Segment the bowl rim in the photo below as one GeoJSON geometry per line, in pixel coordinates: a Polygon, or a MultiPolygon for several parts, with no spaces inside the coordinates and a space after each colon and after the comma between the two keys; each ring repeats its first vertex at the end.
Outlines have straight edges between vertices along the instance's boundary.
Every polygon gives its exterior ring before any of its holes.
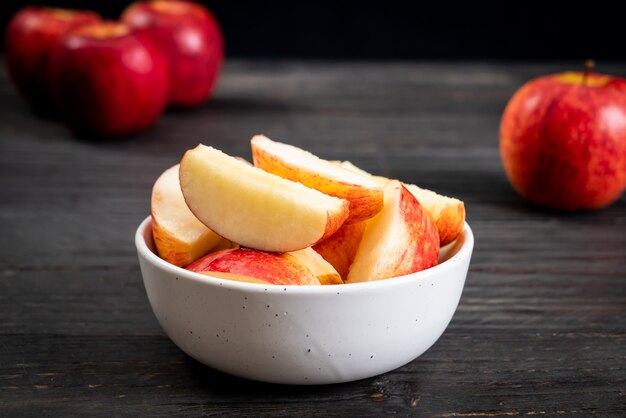
{"type": "MultiPolygon", "coordinates": [[[[211,286],[218,286],[240,291],[244,290],[254,293],[282,293],[289,292],[299,294],[315,294],[348,293],[369,290],[377,291],[385,288],[399,286],[408,282],[425,281],[436,275],[443,274],[462,262],[471,257],[474,244],[474,236],[469,224],[465,222],[462,230],[463,240],[460,247],[452,257],[433,267],[414,273],[378,281],[317,286],[313,285],[280,285],[256,283],[240,282],[189,271],[181,267],[176,266],[162,259],[149,248],[144,237],[146,229],[150,228],[150,236],[152,236],[152,216],[148,215],[140,224],[135,233],[135,245],[139,256],[143,256],[150,264],[179,278],[201,283],[211,286]]],[[[455,241],[447,245],[455,245],[455,241]]]]}

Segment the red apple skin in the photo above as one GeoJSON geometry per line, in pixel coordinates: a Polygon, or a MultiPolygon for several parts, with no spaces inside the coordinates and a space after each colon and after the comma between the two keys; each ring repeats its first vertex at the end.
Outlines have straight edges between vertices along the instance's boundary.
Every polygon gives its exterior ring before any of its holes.
{"type": "Polygon", "coordinates": [[[168,60],[170,79],[169,105],[179,107],[194,107],[202,104],[209,98],[218,78],[224,57],[223,35],[217,22],[209,10],[194,2],[157,0],[149,2],[137,2],[130,5],[123,13],[122,20],[133,27],[148,33],[163,50],[168,60]]]}
{"type": "Polygon", "coordinates": [[[546,76],[530,81],[517,91],[509,102],[504,112],[500,129],[500,153],[508,179],[519,194],[535,204],[563,210],[579,210],[600,208],[608,205],[620,197],[626,186],[626,79],[590,73],[584,83],[582,73],[571,72],[546,76]]]}
{"type": "Polygon", "coordinates": [[[368,221],[355,222],[357,223],[344,224],[333,234],[329,237],[315,244],[312,248],[318,253],[336,269],[342,279],[346,278],[357,251],[368,221]]]}
{"type": "Polygon", "coordinates": [[[401,189],[399,211],[403,219],[401,223],[401,227],[406,229],[405,236],[410,238],[405,242],[397,242],[397,253],[404,253],[401,258],[403,261],[402,265],[398,267],[393,277],[412,273],[427,269],[438,264],[439,249],[439,234],[435,223],[413,194],[403,185],[400,185],[401,189]]]}
{"type": "Polygon", "coordinates": [[[23,97],[38,111],[45,113],[52,113],[52,103],[49,90],[50,55],[53,48],[62,35],[81,26],[100,21],[99,15],[90,11],[59,9],[44,7],[26,7],[19,10],[12,18],[7,28],[5,40],[5,51],[6,63],[11,77],[23,97]]]}
{"type": "Polygon", "coordinates": [[[103,22],[76,29],[63,37],[53,50],[51,64],[52,96],[63,117],[73,130],[80,134],[86,133],[101,136],[122,136],[141,132],[154,124],[166,106],[169,84],[166,64],[163,56],[151,42],[133,33],[131,28],[121,23],[113,22],[103,22]]]}
{"type": "Polygon", "coordinates": [[[255,278],[272,284],[287,285],[320,285],[319,281],[313,273],[293,256],[286,254],[266,252],[252,249],[238,248],[236,249],[227,249],[214,252],[207,255],[187,266],[185,269],[196,272],[213,272],[226,273],[255,278]]]}

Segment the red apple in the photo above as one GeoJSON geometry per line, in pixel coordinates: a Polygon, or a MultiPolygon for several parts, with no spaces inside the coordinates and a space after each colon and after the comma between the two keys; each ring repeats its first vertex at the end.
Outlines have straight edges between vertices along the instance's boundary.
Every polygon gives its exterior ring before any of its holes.
{"type": "Polygon", "coordinates": [[[64,118],[75,131],[93,133],[104,136],[126,135],[139,132],[149,127],[155,122],[166,106],[169,85],[166,64],[163,56],[151,42],[133,33],[131,28],[123,23],[111,22],[101,22],[80,27],[64,36],[53,50],[51,60],[51,85],[53,98],[64,118]]]}
{"type": "Polygon", "coordinates": [[[60,9],[44,7],[26,7],[21,9],[14,15],[7,28],[5,44],[6,61],[10,75],[24,97],[39,111],[49,113],[52,108],[48,85],[50,53],[55,44],[64,33],[86,24],[97,22],[101,19],[96,13],[89,11],[60,9]]]}
{"type": "Polygon", "coordinates": [[[592,74],[589,67],[585,72],[568,72],[537,78],[527,83],[515,93],[505,109],[500,128],[500,150],[507,176],[515,189],[529,201],[552,208],[572,210],[601,208],[616,200],[623,192],[626,186],[626,80],[606,75],[592,74]]]}
{"type": "Polygon", "coordinates": [[[223,41],[222,34],[217,22],[211,13],[200,4],[184,1],[174,1],[157,0],[153,1],[132,3],[123,13],[122,20],[137,29],[143,30],[155,39],[168,58],[170,79],[169,105],[191,107],[200,105],[208,98],[218,77],[223,59],[223,41]]]}

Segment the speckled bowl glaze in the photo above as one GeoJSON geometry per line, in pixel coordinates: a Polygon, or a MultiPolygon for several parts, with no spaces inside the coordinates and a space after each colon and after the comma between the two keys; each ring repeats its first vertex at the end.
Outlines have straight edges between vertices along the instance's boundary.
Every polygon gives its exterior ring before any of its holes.
{"type": "Polygon", "coordinates": [[[473,234],[468,224],[464,226],[463,234],[453,243],[442,249],[439,265],[424,271],[396,278],[376,282],[325,286],[277,286],[231,281],[190,272],[165,262],[155,254],[151,230],[151,218],[147,217],[137,229],[135,240],[146,292],[155,315],[170,339],[187,354],[210,367],[236,376],[261,381],[286,384],[327,384],[351,381],[378,375],[402,366],[418,357],[434,344],[444,331],[456,310],[463,288],[474,244],[473,234]]]}

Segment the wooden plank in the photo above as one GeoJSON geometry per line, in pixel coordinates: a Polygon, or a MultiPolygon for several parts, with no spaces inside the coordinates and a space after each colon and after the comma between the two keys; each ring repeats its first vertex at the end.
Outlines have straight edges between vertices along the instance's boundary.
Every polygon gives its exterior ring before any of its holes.
{"type": "MultiPolygon", "coordinates": [[[[93,141],[76,139],[59,123],[35,118],[10,85],[4,68],[0,75],[0,416],[187,416],[228,414],[235,416],[385,416],[389,415],[458,416],[589,415],[616,416],[626,415],[626,198],[602,211],[564,215],[535,208],[523,202],[511,189],[502,170],[497,147],[499,118],[508,98],[527,78],[572,67],[564,64],[430,63],[326,63],[237,61],[228,63],[215,98],[204,107],[188,112],[168,112],[151,131],[129,140],[93,141]],[[464,200],[477,242],[464,294],[453,321],[441,339],[421,358],[389,374],[347,384],[316,387],[290,387],[245,381],[216,372],[187,357],[165,337],[152,314],[142,285],[132,239],[136,226],[148,214],[150,187],[160,172],[177,161],[185,150],[200,142],[249,158],[248,137],[259,132],[303,147],[330,159],[349,159],[366,170],[418,184],[464,200]]],[[[623,64],[603,66],[605,72],[626,75],[623,64]]]]}

